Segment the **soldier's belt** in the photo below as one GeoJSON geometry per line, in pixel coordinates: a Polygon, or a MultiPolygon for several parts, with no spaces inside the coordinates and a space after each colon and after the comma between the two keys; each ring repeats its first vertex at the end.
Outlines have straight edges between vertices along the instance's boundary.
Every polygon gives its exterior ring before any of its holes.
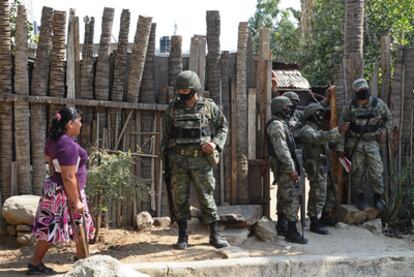
{"type": "Polygon", "coordinates": [[[190,156],[194,157],[205,156],[205,154],[202,150],[194,149],[176,148],[174,148],[174,151],[178,154],[184,156],[190,156]]]}

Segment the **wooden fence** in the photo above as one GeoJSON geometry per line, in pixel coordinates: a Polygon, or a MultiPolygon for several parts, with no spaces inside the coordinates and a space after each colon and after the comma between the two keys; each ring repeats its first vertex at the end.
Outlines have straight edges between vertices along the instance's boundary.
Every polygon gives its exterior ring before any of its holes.
{"type": "Polygon", "coordinates": [[[48,123],[56,110],[65,105],[74,105],[83,113],[83,126],[79,141],[85,147],[98,147],[113,150],[130,150],[135,153],[135,174],[148,185],[148,190],[137,191],[137,200],[132,203],[120,203],[113,199],[108,215],[113,225],[124,226],[132,225],[134,216],[139,211],[150,210],[159,215],[168,213],[162,177],[162,166],[159,156],[159,147],[162,128],[161,116],[172,96],[174,80],[181,70],[190,69],[197,72],[205,86],[203,94],[212,98],[222,109],[230,124],[230,131],[226,147],[222,155],[222,162],[215,172],[217,183],[214,197],[218,204],[262,203],[268,206],[269,199],[268,189],[262,189],[269,184],[269,169],[265,160],[266,156],[263,127],[270,114],[271,56],[268,29],[261,29],[260,34],[259,54],[254,55],[246,21],[239,24],[237,52],[220,51],[220,16],[218,11],[207,11],[206,16],[207,25],[206,36],[194,36],[191,41],[190,56],[183,56],[180,36],[171,36],[171,50],[168,56],[155,56],[155,41],[156,25],[150,17],[139,16],[132,51],[128,51],[128,36],[130,25],[130,13],[127,9],[122,11],[117,45],[116,49],[111,48],[111,43],[114,8],[104,8],[98,56],[93,56],[94,18],[84,18],[85,34],[84,42],[80,45],[79,32],[79,19],[72,9],[69,14],[46,7],[42,9],[41,30],[34,64],[28,63],[26,12],[24,6],[19,6],[13,50],[10,44],[10,18],[8,0],[0,0],[0,68],[2,72],[0,79],[0,154],[0,184],[2,202],[11,195],[22,194],[40,194],[46,173],[44,157],[44,147],[48,123]],[[253,181],[249,182],[249,169],[255,173],[253,181]]]}

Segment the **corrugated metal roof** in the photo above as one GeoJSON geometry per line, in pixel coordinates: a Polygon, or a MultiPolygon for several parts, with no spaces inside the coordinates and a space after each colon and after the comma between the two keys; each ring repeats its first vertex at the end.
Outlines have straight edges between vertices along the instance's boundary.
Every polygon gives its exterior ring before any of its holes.
{"type": "Polygon", "coordinates": [[[273,81],[276,81],[276,84],[278,89],[282,88],[303,89],[310,89],[310,85],[307,79],[304,78],[298,70],[273,70],[272,73],[272,77],[273,81]]]}

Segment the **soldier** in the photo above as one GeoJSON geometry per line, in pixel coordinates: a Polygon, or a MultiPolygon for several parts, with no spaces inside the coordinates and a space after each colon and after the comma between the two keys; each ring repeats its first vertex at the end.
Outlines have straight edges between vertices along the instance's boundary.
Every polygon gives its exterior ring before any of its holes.
{"type": "Polygon", "coordinates": [[[319,217],[326,202],[327,196],[327,178],[328,170],[330,170],[328,162],[330,152],[328,144],[336,142],[340,136],[339,132],[343,133],[348,130],[349,124],[345,123],[338,128],[338,126],[328,131],[321,130],[321,126],[324,120],[325,112],[325,108],[319,103],[312,103],[305,108],[304,115],[306,122],[305,126],[303,126],[300,132],[300,137],[303,148],[303,159],[305,171],[310,182],[310,187],[308,205],[308,214],[311,220],[310,231],[323,235],[328,234],[327,230],[321,227],[319,221],[319,217]]]}
{"type": "Polygon", "coordinates": [[[366,174],[367,180],[371,187],[374,193],[373,200],[373,206],[381,211],[385,208],[385,203],[383,197],[384,190],[383,177],[383,164],[380,153],[380,144],[384,142],[387,130],[391,130],[392,116],[388,107],[381,99],[371,96],[368,84],[365,79],[356,79],[352,86],[355,94],[353,99],[347,108],[343,110],[341,117],[341,122],[350,121],[349,132],[342,136],[337,148],[341,155],[346,151],[348,157],[351,161],[351,182],[356,193],[357,197],[356,205],[361,210],[368,208],[366,189],[363,185],[363,175],[366,174]]]}
{"type": "Polygon", "coordinates": [[[297,109],[298,104],[300,100],[299,95],[292,91],[288,91],[284,93],[281,95],[289,98],[292,103],[292,115],[289,120],[288,124],[290,129],[294,134],[294,136],[298,135],[299,132],[301,128],[305,123],[305,121],[303,117],[303,112],[297,109]]]}
{"type": "Polygon", "coordinates": [[[293,141],[293,137],[288,128],[287,123],[291,114],[292,103],[286,96],[280,96],[272,99],[271,106],[272,117],[266,125],[266,130],[271,167],[274,178],[274,183],[278,184],[277,199],[279,208],[278,213],[278,223],[286,217],[288,230],[285,234],[286,240],[295,243],[306,244],[307,240],[301,236],[296,227],[297,215],[299,208],[299,197],[298,188],[296,188],[296,183],[299,178],[297,164],[296,166],[291,153],[295,151],[294,149],[289,149],[288,140],[293,141]]]}
{"type": "Polygon", "coordinates": [[[213,174],[213,167],[218,161],[218,151],[222,151],[225,143],[228,131],[228,122],[218,107],[212,100],[198,96],[197,92],[202,89],[198,75],[192,71],[188,70],[182,72],[178,75],[175,83],[176,97],[170,104],[164,116],[164,128],[161,151],[167,155],[170,161],[174,207],[174,211],[179,230],[178,240],[176,245],[177,249],[185,249],[188,245],[187,222],[190,218],[189,199],[190,184],[193,184],[199,200],[203,217],[208,221],[210,232],[209,243],[217,248],[229,246],[228,242],[219,235],[217,222],[218,218],[217,209],[213,196],[215,181],[213,174]]]}

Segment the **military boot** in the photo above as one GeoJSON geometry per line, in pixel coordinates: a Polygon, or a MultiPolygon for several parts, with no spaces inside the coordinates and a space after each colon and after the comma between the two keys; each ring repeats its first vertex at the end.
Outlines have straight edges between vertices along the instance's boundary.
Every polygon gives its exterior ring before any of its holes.
{"type": "Polygon", "coordinates": [[[215,247],[215,248],[219,248],[228,247],[229,245],[229,243],[225,239],[221,237],[218,231],[218,226],[217,221],[216,221],[209,224],[210,232],[209,243],[215,247]]]}
{"type": "Polygon", "coordinates": [[[368,208],[368,204],[366,198],[365,193],[359,193],[357,197],[356,205],[359,210],[366,210],[364,209],[368,208]]]}
{"type": "Polygon", "coordinates": [[[384,212],[383,211],[385,207],[385,201],[383,199],[381,194],[375,193],[373,197],[374,203],[374,207],[380,211],[380,212],[384,212]]]}
{"type": "Polygon", "coordinates": [[[325,235],[329,234],[329,231],[321,226],[319,223],[319,220],[317,216],[311,216],[310,218],[311,222],[310,227],[310,231],[323,235],[325,235]]]}
{"type": "Polygon", "coordinates": [[[323,211],[320,219],[319,220],[319,224],[323,226],[329,226],[333,227],[337,224],[338,220],[335,219],[331,216],[330,216],[328,212],[324,211],[323,211]]]}
{"type": "Polygon", "coordinates": [[[283,214],[279,214],[278,217],[276,228],[277,234],[281,236],[286,236],[286,235],[288,232],[288,224],[287,217],[283,214]]]}
{"type": "Polygon", "coordinates": [[[188,239],[187,226],[187,222],[185,221],[181,222],[177,222],[178,224],[179,229],[178,234],[178,240],[176,244],[176,248],[182,250],[186,249],[188,246],[188,239]]]}
{"type": "Polygon", "coordinates": [[[294,243],[303,244],[307,244],[308,242],[308,240],[301,235],[297,230],[296,223],[296,221],[288,221],[288,232],[285,237],[286,241],[294,243]]]}

